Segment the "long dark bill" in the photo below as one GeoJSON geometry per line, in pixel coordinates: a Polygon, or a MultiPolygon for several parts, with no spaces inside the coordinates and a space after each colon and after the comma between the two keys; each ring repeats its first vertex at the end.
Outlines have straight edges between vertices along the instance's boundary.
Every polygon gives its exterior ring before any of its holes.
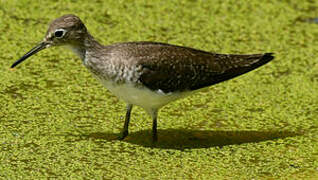
{"type": "Polygon", "coordinates": [[[13,68],[25,60],[29,57],[46,48],[48,44],[49,43],[43,42],[40,43],[36,46],[33,48],[18,60],[11,65],[11,68],[13,68]]]}

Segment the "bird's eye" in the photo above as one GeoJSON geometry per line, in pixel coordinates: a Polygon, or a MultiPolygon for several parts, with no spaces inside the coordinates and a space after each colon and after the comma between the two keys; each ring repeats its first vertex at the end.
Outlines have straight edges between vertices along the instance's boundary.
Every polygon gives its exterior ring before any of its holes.
{"type": "Polygon", "coordinates": [[[58,29],[54,32],[54,36],[57,38],[61,38],[65,35],[66,31],[63,29],[58,29]]]}

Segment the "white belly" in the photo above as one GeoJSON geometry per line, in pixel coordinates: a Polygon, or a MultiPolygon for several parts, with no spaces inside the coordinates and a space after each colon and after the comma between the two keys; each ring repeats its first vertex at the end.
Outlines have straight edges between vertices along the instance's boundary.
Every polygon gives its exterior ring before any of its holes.
{"type": "Polygon", "coordinates": [[[139,106],[143,108],[148,112],[152,109],[158,109],[172,101],[173,101],[186,96],[191,93],[186,92],[178,93],[163,93],[161,90],[157,91],[151,91],[150,89],[144,88],[138,88],[134,87],[132,83],[118,85],[110,81],[102,80],[101,80],[104,86],[115,95],[119,98],[123,100],[127,103],[139,106]]]}

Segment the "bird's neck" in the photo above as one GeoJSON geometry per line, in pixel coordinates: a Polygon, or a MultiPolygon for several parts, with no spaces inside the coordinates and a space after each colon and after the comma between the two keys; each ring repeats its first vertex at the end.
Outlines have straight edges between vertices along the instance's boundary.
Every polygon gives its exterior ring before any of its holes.
{"type": "Polygon", "coordinates": [[[71,47],[69,48],[83,60],[81,61],[84,61],[86,57],[86,53],[89,52],[99,51],[97,50],[103,48],[103,44],[102,46],[98,41],[95,40],[93,36],[88,33],[85,37],[86,38],[83,38],[82,42],[74,45],[69,46],[71,47]]]}

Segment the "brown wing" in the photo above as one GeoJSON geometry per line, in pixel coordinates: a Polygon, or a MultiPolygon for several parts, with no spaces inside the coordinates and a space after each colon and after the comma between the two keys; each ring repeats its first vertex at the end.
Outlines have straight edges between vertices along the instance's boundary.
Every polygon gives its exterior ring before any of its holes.
{"type": "Polygon", "coordinates": [[[209,86],[235,77],[250,71],[270,61],[274,58],[271,53],[247,55],[234,55],[216,54],[190,48],[160,43],[144,42],[140,42],[138,43],[130,43],[125,45],[131,50],[125,52],[131,53],[129,57],[134,57],[133,59],[138,62],[137,64],[142,66],[141,75],[138,80],[145,86],[153,90],[161,90],[166,93],[170,92],[179,91],[194,90],[209,86]]]}

